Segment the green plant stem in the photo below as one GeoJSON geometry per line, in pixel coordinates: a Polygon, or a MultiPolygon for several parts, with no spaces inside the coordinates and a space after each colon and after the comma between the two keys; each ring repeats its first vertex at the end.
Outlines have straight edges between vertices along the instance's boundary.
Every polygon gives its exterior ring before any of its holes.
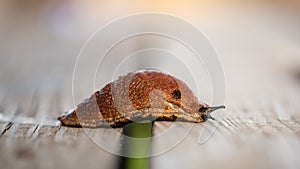
{"type": "Polygon", "coordinates": [[[152,126],[152,122],[135,122],[128,124],[124,127],[123,131],[124,135],[125,135],[129,137],[124,140],[123,145],[123,150],[126,155],[131,156],[129,157],[124,157],[123,166],[126,169],[146,169],[150,168],[150,160],[148,156],[150,155],[151,146],[152,126]],[[129,139],[131,138],[140,138],[138,139],[129,139]],[[141,158],[138,157],[143,157],[141,158]]]}

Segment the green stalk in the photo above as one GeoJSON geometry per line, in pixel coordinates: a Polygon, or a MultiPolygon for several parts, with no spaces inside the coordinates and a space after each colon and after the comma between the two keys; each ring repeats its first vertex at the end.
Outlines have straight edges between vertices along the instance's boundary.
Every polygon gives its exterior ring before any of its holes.
{"type": "Polygon", "coordinates": [[[126,169],[149,169],[150,167],[150,159],[148,156],[150,155],[151,147],[152,126],[152,122],[134,122],[126,125],[123,130],[123,134],[129,137],[127,138],[125,137],[123,141],[123,152],[124,152],[126,156],[131,156],[129,157],[124,157],[123,160],[123,167],[126,169]],[[133,138],[140,138],[138,139],[131,139],[133,138]],[[137,157],[143,157],[141,158],[135,158],[137,157]]]}

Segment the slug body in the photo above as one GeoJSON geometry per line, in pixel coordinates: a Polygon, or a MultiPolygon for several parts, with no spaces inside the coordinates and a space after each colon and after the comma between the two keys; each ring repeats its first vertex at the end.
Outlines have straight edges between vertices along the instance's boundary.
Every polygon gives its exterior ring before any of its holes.
{"type": "Polygon", "coordinates": [[[117,127],[121,127],[132,121],[183,121],[200,123],[198,122],[204,122],[209,118],[211,118],[210,113],[215,110],[221,108],[225,108],[224,106],[212,107],[204,103],[200,102],[186,84],[180,80],[170,75],[164,73],[153,71],[138,71],[140,72],[128,73],[127,75],[119,77],[116,81],[109,83],[99,91],[97,91],[88,98],[84,100],[73,109],[58,117],[62,124],[62,125],[78,127],[103,127],[108,126],[117,127]]]}

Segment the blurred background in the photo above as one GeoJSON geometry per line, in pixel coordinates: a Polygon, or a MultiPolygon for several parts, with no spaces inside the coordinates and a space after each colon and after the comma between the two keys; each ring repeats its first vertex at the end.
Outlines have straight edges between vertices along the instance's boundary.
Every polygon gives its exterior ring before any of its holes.
{"type": "MultiPolygon", "coordinates": [[[[25,1],[11,0],[0,0],[0,119],[20,117],[32,118],[39,122],[54,121],[60,113],[73,107],[72,98],[72,75],[76,59],[81,48],[88,38],[100,27],[118,18],[142,12],[159,12],[169,14],[183,19],[194,25],[206,35],[216,49],[224,70],[226,87],[226,95],[225,104],[227,108],[224,115],[225,120],[236,120],[237,126],[233,123],[224,125],[227,130],[221,130],[213,140],[199,148],[191,143],[197,142],[198,136],[195,129],[187,139],[171,151],[152,159],[150,164],[154,168],[198,168],[202,167],[219,168],[223,166],[234,168],[299,168],[300,164],[297,159],[300,151],[299,129],[300,103],[300,0],[268,0],[246,1],[233,0],[217,1],[196,0],[178,1],[115,1],[51,0],[29,0],[25,1]],[[242,127],[247,126],[248,122],[252,128],[242,127]],[[178,156],[183,157],[179,161],[178,156]]],[[[35,142],[32,150],[32,141],[27,142],[29,146],[15,147],[19,142],[10,142],[13,138],[17,137],[18,127],[12,133],[6,133],[5,141],[0,144],[0,156],[1,168],[21,168],[22,164],[26,168],[83,168],[88,163],[90,168],[109,168],[117,164],[114,156],[98,148],[93,156],[86,151],[93,149],[93,144],[85,140],[84,144],[77,142],[75,136],[71,142],[72,147],[60,147],[56,144],[45,143],[43,147],[35,142]],[[88,158],[86,163],[77,164],[82,155],[88,158]],[[64,152],[71,155],[62,155],[64,152]],[[53,147],[51,152],[48,147],[53,147]]],[[[211,98],[211,92],[204,92],[200,98],[209,103],[211,98]]],[[[78,97],[85,98],[91,94],[83,90],[78,97]]],[[[3,132],[8,124],[3,123],[0,128],[3,132]]],[[[85,88],[83,74],[82,83],[82,88],[85,88]]],[[[27,138],[29,130],[25,132],[27,138]]]]}

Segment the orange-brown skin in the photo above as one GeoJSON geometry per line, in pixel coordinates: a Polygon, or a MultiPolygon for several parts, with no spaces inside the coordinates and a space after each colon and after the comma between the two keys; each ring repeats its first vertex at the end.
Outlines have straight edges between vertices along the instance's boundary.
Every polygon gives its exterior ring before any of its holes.
{"type": "MultiPolygon", "coordinates": [[[[170,75],[164,73],[153,71],[139,71],[141,72],[129,73],[124,76],[119,77],[117,80],[108,84],[99,91],[96,92],[91,96],[83,101],[73,109],[58,117],[62,124],[68,126],[81,127],[103,127],[108,126],[117,127],[121,127],[132,121],[143,121],[147,120],[156,121],[162,120],[167,121],[176,121],[203,122],[210,118],[210,106],[199,101],[185,83],[178,79],[170,75]]],[[[217,108],[224,108],[222,105],[217,108]]]]}

